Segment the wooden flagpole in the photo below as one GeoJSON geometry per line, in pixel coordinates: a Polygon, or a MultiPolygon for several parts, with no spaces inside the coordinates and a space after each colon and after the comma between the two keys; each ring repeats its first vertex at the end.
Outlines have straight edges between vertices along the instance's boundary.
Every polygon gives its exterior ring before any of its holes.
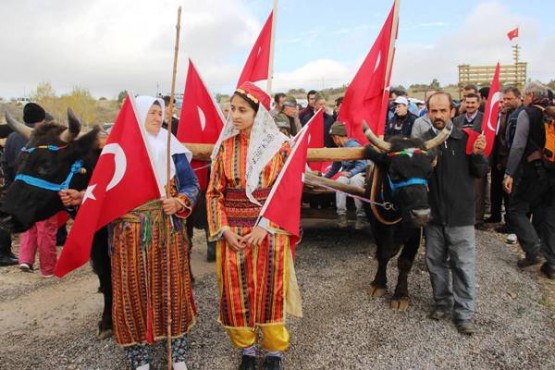
{"type": "MultiPolygon", "coordinates": [[[[170,198],[171,194],[170,187],[170,170],[171,152],[170,148],[171,144],[173,113],[175,90],[175,86],[180,36],[181,5],[178,8],[174,54],[173,68],[170,95],[170,101],[167,109],[169,110],[170,116],[167,123],[168,136],[167,137],[167,152],[166,175],[167,182],[166,187],[166,198],[170,198]]],[[[166,256],[167,260],[166,267],[166,273],[167,295],[166,299],[167,309],[167,344],[168,370],[172,370],[172,330],[171,287],[170,254],[171,256],[170,242],[170,238],[166,238],[166,256]]]]}
{"type": "Polygon", "coordinates": [[[273,71],[274,57],[275,31],[277,16],[277,12],[278,0],[274,0],[273,10],[272,15],[272,20],[271,35],[270,46],[269,65],[268,72],[267,87],[267,91],[268,95],[272,96],[272,87],[273,71]]]}

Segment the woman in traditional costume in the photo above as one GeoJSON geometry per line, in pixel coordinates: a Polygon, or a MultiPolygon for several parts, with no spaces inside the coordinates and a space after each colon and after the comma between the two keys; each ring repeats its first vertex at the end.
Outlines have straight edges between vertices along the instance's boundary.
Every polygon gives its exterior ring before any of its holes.
{"type": "Polygon", "coordinates": [[[260,221],[259,214],[291,150],[288,138],[280,132],[269,112],[270,97],[254,84],[247,82],[237,89],[231,98],[231,112],[212,153],[212,172],[206,195],[210,238],[217,241],[216,254],[216,264],[220,301],[219,320],[226,330],[233,345],[242,350],[241,370],[255,369],[258,352],[259,331],[261,335],[260,345],[266,352],[263,368],[270,370],[283,368],[283,353],[289,346],[289,334],[285,325],[286,311],[297,316],[301,315],[300,298],[293,267],[291,252],[291,235],[263,217],[260,221]]]}
{"type": "MultiPolygon", "coordinates": [[[[189,241],[186,236],[185,219],[190,213],[199,193],[198,181],[190,165],[191,154],[172,134],[170,148],[170,197],[151,200],[113,222],[110,227],[112,281],[113,287],[113,322],[116,342],[124,348],[133,369],[149,370],[151,361],[150,344],[167,338],[168,315],[171,315],[171,338],[173,370],[187,370],[185,362],[187,345],[186,335],[195,321],[196,314],[189,271],[188,251],[189,241]]],[[[168,181],[166,171],[167,149],[167,130],[161,128],[164,115],[164,100],[145,96],[136,97],[136,107],[140,123],[144,125],[147,144],[160,186],[165,187],[168,181]]]]}

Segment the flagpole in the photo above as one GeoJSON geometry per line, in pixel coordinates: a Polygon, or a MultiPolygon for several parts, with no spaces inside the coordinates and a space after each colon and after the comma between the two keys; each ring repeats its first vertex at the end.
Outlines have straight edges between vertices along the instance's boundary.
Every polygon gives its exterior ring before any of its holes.
{"type": "Polygon", "coordinates": [[[391,35],[389,47],[388,58],[386,69],[386,82],[389,87],[389,85],[391,76],[391,72],[394,54],[395,46],[395,42],[397,38],[399,18],[399,14],[400,0],[394,0],[394,10],[391,35]]]}
{"type": "MultiPolygon", "coordinates": [[[[392,24],[388,54],[388,58],[386,67],[385,82],[385,87],[383,93],[382,100],[382,104],[385,99],[389,97],[389,89],[391,77],[391,72],[394,56],[395,46],[395,42],[397,38],[399,19],[399,14],[400,0],[394,0],[394,7],[392,24]]],[[[382,114],[380,113],[379,117],[381,118],[382,114]]],[[[379,136],[383,138],[383,134],[379,136]]],[[[381,107],[383,108],[384,103],[381,107]]]]}
{"type": "Polygon", "coordinates": [[[272,83],[273,75],[274,53],[274,45],[275,29],[277,16],[277,12],[278,0],[274,0],[272,16],[271,38],[270,43],[269,67],[268,69],[267,90],[268,95],[272,96],[272,83]]]}
{"type": "MultiPolygon", "coordinates": [[[[176,34],[173,65],[172,80],[170,94],[170,101],[168,107],[170,114],[167,124],[168,135],[167,136],[167,149],[166,156],[167,160],[166,167],[166,177],[167,181],[166,186],[166,198],[169,199],[171,195],[170,186],[170,172],[171,151],[170,149],[171,145],[172,127],[175,90],[175,85],[177,69],[180,35],[181,5],[178,9],[176,29],[176,34]]],[[[171,341],[172,333],[171,327],[172,321],[171,298],[170,250],[170,238],[166,238],[166,273],[167,295],[166,299],[167,307],[167,336],[168,370],[172,370],[172,345],[171,341]]]]}

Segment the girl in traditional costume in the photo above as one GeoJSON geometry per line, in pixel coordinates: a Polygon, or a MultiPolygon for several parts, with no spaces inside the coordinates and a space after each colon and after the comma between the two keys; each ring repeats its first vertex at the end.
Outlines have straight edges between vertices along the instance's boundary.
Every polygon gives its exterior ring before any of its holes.
{"type": "Polygon", "coordinates": [[[199,193],[198,181],[189,164],[192,154],[172,135],[170,149],[171,157],[169,181],[166,173],[167,147],[167,130],[161,128],[164,115],[164,103],[162,99],[143,96],[136,98],[136,107],[140,124],[144,124],[146,140],[160,187],[164,187],[170,181],[171,197],[151,200],[113,222],[110,228],[112,278],[113,290],[113,321],[116,342],[124,348],[133,369],[148,370],[151,362],[150,345],[162,339],[167,339],[168,316],[171,315],[171,339],[173,370],[187,370],[185,362],[187,345],[186,336],[194,322],[196,314],[189,271],[188,251],[189,241],[186,236],[185,219],[190,213],[199,193]]]}
{"type": "Polygon", "coordinates": [[[297,316],[301,315],[300,298],[293,267],[291,252],[291,236],[276,225],[265,219],[258,220],[260,212],[291,150],[288,138],[280,132],[268,111],[271,97],[249,81],[237,88],[231,99],[231,112],[213,151],[211,177],[206,196],[210,237],[217,241],[216,254],[216,265],[220,299],[219,320],[226,330],[233,345],[242,350],[241,370],[255,369],[258,350],[258,333],[262,336],[260,345],[266,352],[263,369],[283,369],[283,352],[289,347],[289,334],[285,326],[286,311],[297,316]]]}

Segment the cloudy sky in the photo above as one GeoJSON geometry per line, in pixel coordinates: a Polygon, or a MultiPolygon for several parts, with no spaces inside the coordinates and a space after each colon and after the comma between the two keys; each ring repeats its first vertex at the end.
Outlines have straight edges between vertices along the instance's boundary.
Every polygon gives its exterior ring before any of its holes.
{"type": "MultiPolygon", "coordinates": [[[[89,89],[94,96],[113,98],[122,90],[128,89],[136,93],[146,94],[167,93],[171,86],[177,7],[183,6],[181,40],[176,91],[182,92],[185,78],[187,57],[191,57],[211,92],[231,93],[247,56],[272,6],[272,0],[8,0],[1,0],[0,44],[2,48],[0,60],[0,96],[7,98],[28,95],[40,82],[49,82],[58,94],[69,93],[74,86],[89,89]]],[[[497,63],[512,63],[512,49],[506,33],[516,26],[520,26],[521,59],[529,63],[529,77],[547,82],[555,78],[555,1],[541,0],[401,0],[400,27],[392,80],[393,84],[429,83],[435,77],[444,85],[457,82],[458,64],[488,65],[497,63]]],[[[296,87],[315,89],[340,86],[350,81],[373,43],[390,9],[393,0],[279,0],[276,33],[273,92],[296,87]]]]}

